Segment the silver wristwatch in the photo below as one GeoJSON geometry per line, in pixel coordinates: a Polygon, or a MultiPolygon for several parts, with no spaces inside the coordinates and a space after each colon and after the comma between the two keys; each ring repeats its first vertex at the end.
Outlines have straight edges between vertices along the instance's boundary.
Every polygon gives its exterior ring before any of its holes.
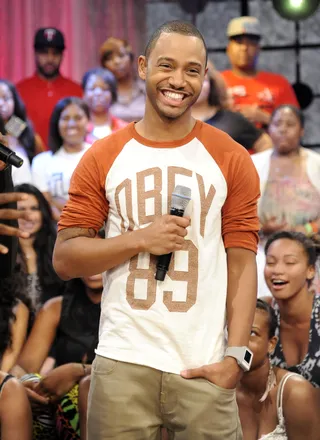
{"type": "Polygon", "coordinates": [[[228,347],[225,353],[225,357],[227,356],[235,358],[239,366],[246,372],[250,370],[251,365],[253,357],[253,354],[251,350],[244,346],[237,347],[233,346],[234,347],[228,347]]]}

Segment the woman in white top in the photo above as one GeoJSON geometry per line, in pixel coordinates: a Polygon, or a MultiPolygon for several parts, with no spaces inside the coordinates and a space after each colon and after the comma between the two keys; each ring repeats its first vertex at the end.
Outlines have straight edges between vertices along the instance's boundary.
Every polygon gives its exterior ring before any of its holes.
{"type": "Polygon", "coordinates": [[[260,178],[260,186],[261,196],[258,206],[262,234],[258,251],[258,296],[271,295],[265,283],[263,273],[265,264],[264,247],[267,239],[272,233],[284,230],[302,232],[308,236],[318,232],[320,227],[320,154],[301,146],[301,139],[304,133],[304,117],[298,108],[288,105],[284,105],[277,108],[271,117],[269,132],[274,148],[251,156],[260,178]]]}
{"type": "Polygon", "coordinates": [[[84,101],[76,97],[67,97],[58,102],[53,111],[50,122],[49,137],[49,146],[51,150],[40,154],[35,157],[32,164],[32,173],[34,185],[43,193],[50,203],[53,210],[55,220],[59,219],[60,213],[68,197],[70,181],[73,172],[83,155],[90,146],[85,140],[89,118],[89,111],[88,107],[84,101]]]}
{"type": "Polygon", "coordinates": [[[244,374],[237,388],[237,399],[244,440],[300,440],[304,439],[319,440],[319,423],[318,419],[319,409],[319,401],[317,392],[308,381],[297,374],[272,366],[269,357],[278,342],[275,333],[277,323],[275,315],[271,306],[258,298],[249,344],[249,347],[253,353],[253,359],[250,371],[244,374]]]}

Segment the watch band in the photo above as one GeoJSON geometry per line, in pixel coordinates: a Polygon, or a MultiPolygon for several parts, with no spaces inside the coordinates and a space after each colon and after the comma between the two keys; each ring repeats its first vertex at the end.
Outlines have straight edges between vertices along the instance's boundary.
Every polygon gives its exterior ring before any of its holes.
{"type": "Polygon", "coordinates": [[[237,346],[227,347],[225,354],[225,357],[228,356],[235,358],[238,364],[245,372],[249,370],[251,366],[253,355],[253,354],[249,348],[245,346],[235,347],[237,346]]]}

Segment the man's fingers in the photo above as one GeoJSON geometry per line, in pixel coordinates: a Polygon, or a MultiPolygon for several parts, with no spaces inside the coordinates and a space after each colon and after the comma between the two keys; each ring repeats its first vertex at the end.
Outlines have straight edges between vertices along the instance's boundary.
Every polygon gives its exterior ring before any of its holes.
{"type": "Polygon", "coordinates": [[[0,245],[0,254],[7,254],[9,250],[8,248],[1,244],[0,245]]]}
{"type": "Polygon", "coordinates": [[[0,224],[0,235],[13,236],[15,236],[23,238],[29,238],[30,234],[22,231],[17,228],[5,225],[1,223],[0,224]]]}
{"type": "Polygon", "coordinates": [[[25,193],[18,193],[10,192],[8,193],[1,193],[0,196],[0,205],[10,203],[28,199],[29,195],[25,193]]]}
{"type": "Polygon", "coordinates": [[[185,228],[189,226],[190,224],[190,218],[188,217],[181,217],[170,215],[169,218],[169,222],[173,222],[174,224],[179,226],[183,228],[185,228]]]}
{"type": "Polygon", "coordinates": [[[190,369],[182,371],[181,371],[180,375],[185,378],[188,379],[204,377],[206,377],[205,375],[205,371],[203,367],[199,367],[199,368],[190,369]]]}
{"type": "Polygon", "coordinates": [[[25,211],[21,211],[14,209],[1,209],[0,207],[0,219],[3,220],[16,220],[22,218],[26,220],[29,220],[30,215],[25,211]]]}

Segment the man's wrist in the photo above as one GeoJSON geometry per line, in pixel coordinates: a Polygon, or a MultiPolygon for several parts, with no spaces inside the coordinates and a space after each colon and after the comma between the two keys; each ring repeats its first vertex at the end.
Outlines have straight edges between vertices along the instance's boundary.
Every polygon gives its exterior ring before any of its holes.
{"type": "Polygon", "coordinates": [[[230,356],[225,356],[222,362],[223,362],[226,367],[226,371],[233,376],[235,376],[236,380],[239,381],[244,373],[244,372],[240,366],[239,365],[236,359],[230,356]]]}

